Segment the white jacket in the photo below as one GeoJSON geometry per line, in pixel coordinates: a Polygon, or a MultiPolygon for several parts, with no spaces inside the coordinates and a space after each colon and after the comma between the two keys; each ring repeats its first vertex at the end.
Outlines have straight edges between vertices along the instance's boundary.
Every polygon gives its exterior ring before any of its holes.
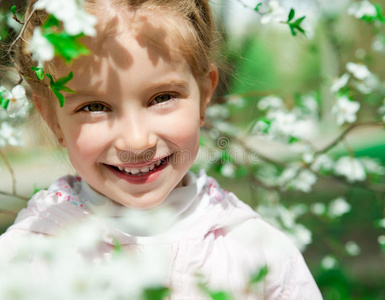
{"type": "MultiPolygon", "coordinates": [[[[172,300],[199,300],[208,299],[196,286],[196,273],[202,275],[201,279],[213,290],[230,290],[236,299],[317,300],[323,298],[300,253],[285,235],[262,220],[259,215],[234,195],[221,189],[216,181],[201,171],[198,179],[189,184],[189,193],[193,189],[195,194],[189,206],[170,230],[172,234],[163,234],[164,238],[161,246],[166,248],[169,253],[169,275],[165,282],[173,289],[172,300]],[[269,272],[257,291],[245,292],[249,282],[250,275],[266,265],[269,272]],[[186,210],[192,212],[186,217],[186,210]]],[[[48,190],[40,191],[28,202],[28,207],[20,212],[14,224],[0,238],[0,250],[11,247],[15,242],[32,233],[48,235],[56,235],[68,225],[93,216],[89,204],[83,195],[86,184],[78,177],[66,176],[53,184],[48,190]]],[[[150,236],[138,237],[117,228],[111,228],[112,238],[104,238],[104,247],[97,250],[106,253],[113,251],[117,239],[123,248],[135,246],[149,249],[159,247],[159,235],[155,239],[150,236]]],[[[187,191],[177,187],[168,198],[180,199],[187,191]]]]}

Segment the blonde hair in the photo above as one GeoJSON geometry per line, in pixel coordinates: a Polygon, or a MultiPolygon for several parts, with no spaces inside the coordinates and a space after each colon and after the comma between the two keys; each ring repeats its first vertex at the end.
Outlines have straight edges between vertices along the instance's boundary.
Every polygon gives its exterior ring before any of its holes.
{"type": "MultiPolygon", "coordinates": [[[[113,8],[129,8],[134,11],[146,10],[156,13],[162,12],[169,13],[185,21],[183,26],[173,26],[169,28],[172,32],[174,41],[176,41],[180,52],[190,65],[191,70],[198,82],[202,91],[203,81],[210,69],[211,64],[215,60],[217,45],[216,30],[210,6],[208,0],[110,0],[109,5],[113,8]]],[[[43,85],[35,80],[35,75],[31,68],[32,65],[36,65],[27,49],[27,42],[31,37],[35,27],[42,25],[48,16],[45,11],[33,11],[33,4],[38,0],[30,0],[28,6],[26,20],[33,13],[29,22],[26,27],[23,38],[16,49],[16,56],[19,66],[27,80],[33,91],[43,98],[52,103],[53,96],[51,91],[43,85]]],[[[104,4],[106,1],[96,0],[85,0],[86,9],[94,12],[98,12],[98,6],[104,4]]],[[[55,64],[51,62],[44,66],[45,71],[56,77],[55,64]]],[[[53,105],[47,103],[50,108],[53,114],[53,105]]],[[[46,77],[43,81],[47,86],[48,82],[46,77]]]]}

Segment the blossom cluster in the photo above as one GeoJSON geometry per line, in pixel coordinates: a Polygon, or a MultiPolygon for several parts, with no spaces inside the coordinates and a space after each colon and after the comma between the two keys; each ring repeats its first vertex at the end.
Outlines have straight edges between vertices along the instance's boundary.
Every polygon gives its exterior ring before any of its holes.
{"type": "Polygon", "coordinates": [[[144,299],[144,291],[153,290],[165,291],[164,282],[167,275],[167,255],[161,248],[156,251],[145,251],[147,249],[123,251],[117,243],[114,251],[100,254],[98,250],[103,240],[104,225],[96,220],[92,220],[81,224],[57,236],[32,235],[22,239],[8,249],[1,249],[0,264],[0,273],[8,275],[3,277],[0,283],[0,298],[4,300],[18,299],[22,300],[32,298],[45,300],[56,299],[144,299]]]}

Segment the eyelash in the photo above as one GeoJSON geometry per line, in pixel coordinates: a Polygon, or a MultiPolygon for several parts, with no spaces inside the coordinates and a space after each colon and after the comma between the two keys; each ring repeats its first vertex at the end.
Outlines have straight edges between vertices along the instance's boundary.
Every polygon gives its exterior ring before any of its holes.
{"type": "Polygon", "coordinates": [[[167,105],[169,102],[174,100],[179,97],[179,94],[170,92],[166,92],[166,93],[159,94],[154,97],[150,102],[150,106],[154,106],[155,105],[160,106],[167,105]],[[162,102],[156,103],[154,103],[155,99],[162,96],[167,96],[170,98],[162,102]]]}
{"type": "Polygon", "coordinates": [[[83,112],[94,113],[98,113],[105,112],[110,110],[107,106],[102,103],[98,102],[93,102],[82,106],[82,107],[75,111],[78,112],[83,112]],[[102,106],[102,110],[94,111],[92,111],[89,109],[91,105],[98,105],[102,106]]]}
{"type": "MultiPolygon", "coordinates": [[[[162,106],[167,105],[169,102],[174,100],[180,96],[176,93],[168,92],[170,93],[164,93],[156,95],[150,102],[149,106],[155,106],[153,105],[162,106]],[[158,103],[152,103],[154,102],[156,98],[160,97],[163,96],[167,96],[170,98],[166,100],[158,103]]],[[[98,102],[92,102],[82,106],[75,111],[78,112],[98,113],[106,112],[111,110],[104,104],[99,102],[98,102]],[[89,109],[91,105],[99,105],[103,107],[103,109],[102,110],[92,111],[89,109]]]]}

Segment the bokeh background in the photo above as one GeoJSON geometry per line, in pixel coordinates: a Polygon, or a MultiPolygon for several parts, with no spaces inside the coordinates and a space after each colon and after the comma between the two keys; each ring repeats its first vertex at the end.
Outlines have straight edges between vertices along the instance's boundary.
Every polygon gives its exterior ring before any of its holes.
{"type": "MultiPolygon", "coordinates": [[[[272,209],[260,210],[261,215],[269,219],[275,219],[284,230],[290,232],[290,224],[285,224],[285,216],[288,221],[303,225],[308,231],[292,231],[302,242],[303,255],[323,294],[325,299],[385,299],[385,253],[378,239],[385,231],[380,221],[385,219],[384,193],[328,176],[318,178],[311,191],[305,192],[291,189],[267,188],[256,183],[252,173],[266,167],[267,158],[284,165],[299,160],[302,143],[290,144],[267,140],[253,134],[249,129],[261,115],[258,104],[265,96],[274,95],[282,98],[289,108],[295,107],[297,98],[307,94],[315,99],[319,105],[316,128],[311,131],[311,143],[316,148],[321,149],[337,137],[345,127],[338,127],[331,111],[336,99],[330,89],[333,81],[344,73],[346,62],[364,62],[381,82],[379,88],[357,99],[363,104],[357,121],[366,122],[378,119],[378,107],[382,105],[385,93],[384,77],[385,45],[372,46],[382,28],[357,19],[347,13],[347,9],[353,0],[315,0],[279,1],[287,11],[294,7],[297,17],[306,16],[304,24],[306,35],[292,36],[287,25],[276,22],[261,25],[261,16],[253,10],[259,1],[215,0],[213,5],[217,18],[223,48],[221,52],[222,78],[208,115],[208,125],[202,129],[202,146],[203,152],[193,169],[206,168],[209,174],[216,178],[224,188],[235,193],[238,197],[255,208],[268,206],[272,209]],[[231,171],[222,167],[232,160],[221,155],[221,160],[204,161],[208,150],[218,151],[217,143],[223,132],[228,133],[226,142],[239,146],[244,142],[261,157],[249,167],[235,166],[231,171]],[[344,197],[350,206],[350,210],[340,215],[332,217],[325,212],[315,213],[314,204],[323,204],[327,208],[337,197],[344,197]],[[278,209],[287,208],[280,216],[274,215],[274,206],[278,209]],[[235,129],[239,140],[235,140],[232,133],[235,129]],[[221,111],[220,106],[227,109],[221,111]]],[[[25,147],[8,147],[0,149],[12,167],[18,194],[28,197],[37,189],[46,188],[54,180],[63,175],[74,172],[66,158],[65,152],[51,141],[52,137],[36,116],[31,116],[30,120],[22,125],[25,147]]],[[[327,154],[334,158],[353,153],[357,157],[375,157],[385,166],[385,133],[382,127],[358,127],[348,135],[345,143],[340,143],[327,154]]],[[[0,2],[0,31],[3,46],[11,41],[18,29],[9,12],[12,5],[22,8],[24,1],[4,1],[0,2]]],[[[0,194],[0,209],[8,211],[0,215],[0,234],[13,222],[18,211],[26,205],[26,201],[0,194]]],[[[12,177],[4,160],[0,159],[0,191],[12,193],[12,177]]],[[[384,177],[380,175],[375,184],[385,184],[384,177]]],[[[1,64],[8,64],[2,50],[1,64]]],[[[381,6],[385,8],[385,1],[376,1],[381,6]]],[[[0,74],[0,80],[5,80],[5,74],[0,74]]],[[[280,168],[271,163],[273,170],[280,168]]]]}

